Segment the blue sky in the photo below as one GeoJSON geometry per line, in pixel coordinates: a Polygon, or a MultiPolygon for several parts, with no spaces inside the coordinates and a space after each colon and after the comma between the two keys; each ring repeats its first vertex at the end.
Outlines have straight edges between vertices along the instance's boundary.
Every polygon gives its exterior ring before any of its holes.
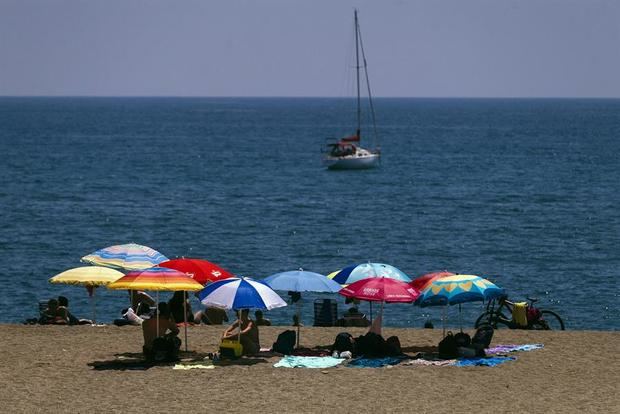
{"type": "Polygon", "coordinates": [[[352,29],[353,8],[358,8],[374,94],[378,96],[442,97],[620,97],[620,0],[376,0],[372,1],[326,0],[187,0],[183,1],[141,0],[0,0],[0,95],[187,96],[346,96],[351,73],[352,29]]]}

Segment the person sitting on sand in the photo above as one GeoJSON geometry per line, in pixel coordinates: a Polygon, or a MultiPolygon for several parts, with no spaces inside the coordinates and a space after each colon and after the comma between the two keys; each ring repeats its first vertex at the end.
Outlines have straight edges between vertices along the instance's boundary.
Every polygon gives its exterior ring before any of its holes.
{"type": "Polygon", "coordinates": [[[243,309],[241,312],[241,318],[237,320],[225,330],[222,336],[222,339],[235,340],[240,337],[240,341],[243,348],[243,355],[253,355],[259,352],[260,348],[258,326],[253,320],[249,319],[249,309],[243,309]]]}
{"type": "Polygon", "coordinates": [[[359,356],[375,358],[389,356],[398,356],[402,354],[399,338],[395,336],[389,337],[386,341],[381,335],[382,314],[379,314],[372,323],[367,333],[356,338],[345,332],[338,334],[332,348],[332,352],[342,353],[347,351],[351,352],[355,356],[359,356]]]}
{"type": "Polygon", "coordinates": [[[59,307],[58,300],[53,298],[48,301],[47,308],[43,312],[39,320],[39,323],[44,324],[54,324],[65,325],[69,324],[69,320],[66,308],[59,307]]]}
{"type": "Polygon", "coordinates": [[[154,307],[156,304],[154,299],[149,295],[146,292],[134,290],[129,290],[130,299],[131,303],[131,307],[138,315],[138,309],[141,303],[143,303],[150,307],[154,307]]]}
{"type": "Polygon", "coordinates": [[[143,353],[147,360],[157,359],[157,352],[162,348],[165,350],[167,359],[175,359],[181,344],[181,340],[177,337],[179,330],[171,316],[167,302],[160,302],[158,305],[158,317],[155,316],[142,322],[143,337],[144,339],[143,353]],[[163,345],[157,346],[156,341],[163,345]]]}
{"type": "Polygon", "coordinates": [[[168,302],[169,309],[174,320],[177,324],[181,324],[185,322],[192,323],[194,322],[194,317],[189,300],[186,295],[184,291],[176,291],[168,302]]]}
{"type": "Polygon", "coordinates": [[[196,324],[203,323],[207,325],[221,325],[225,322],[228,322],[229,320],[228,316],[225,310],[219,308],[213,307],[207,307],[205,310],[196,312],[194,316],[194,323],[196,324]]]}
{"type": "Polygon", "coordinates": [[[68,298],[62,296],[58,296],[58,308],[62,310],[63,308],[67,316],[70,325],[74,325],[81,324],[79,325],[93,324],[93,321],[86,319],[79,319],[74,316],[69,310],[69,303],[68,298]]]}
{"type": "Polygon", "coordinates": [[[269,319],[265,319],[263,315],[263,311],[259,310],[256,310],[255,312],[256,324],[258,326],[271,326],[271,322],[269,319]]]}

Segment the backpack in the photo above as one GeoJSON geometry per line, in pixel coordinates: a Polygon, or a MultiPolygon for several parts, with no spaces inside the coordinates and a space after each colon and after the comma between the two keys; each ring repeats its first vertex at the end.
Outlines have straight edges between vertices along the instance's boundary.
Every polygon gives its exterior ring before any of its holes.
{"type": "Polygon", "coordinates": [[[532,306],[530,306],[527,310],[527,323],[531,323],[540,319],[541,315],[542,315],[539,309],[532,306]]]}
{"type": "Polygon", "coordinates": [[[272,346],[272,351],[280,353],[286,355],[291,355],[294,351],[296,339],[296,334],[294,330],[286,330],[278,335],[276,342],[272,346]]]}
{"type": "Polygon", "coordinates": [[[471,338],[469,334],[462,332],[460,332],[456,334],[455,333],[454,338],[457,344],[457,347],[468,347],[471,343],[471,338]]]}
{"type": "Polygon", "coordinates": [[[337,351],[338,352],[353,351],[352,335],[347,332],[342,332],[337,335],[334,343],[332,346],[331,352],[337,351]]]}
{"type": "Polygon", "coordinates": [[[458,356],[458,346],[455,338],[451,331],[448,331],[447,335],[439,342],[438,347],[439,355],[443,357],[453,358],[458,356]]]}

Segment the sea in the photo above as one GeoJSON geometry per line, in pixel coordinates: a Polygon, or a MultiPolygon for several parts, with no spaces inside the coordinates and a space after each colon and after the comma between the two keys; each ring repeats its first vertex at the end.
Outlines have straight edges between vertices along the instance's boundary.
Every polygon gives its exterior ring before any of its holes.
{"type": "MultiPolygon", "coordinates": [[[[320,154],[326,139],[354,133],[354,101],[335,98],[92,98],[0,97],[0,323],[19,323],[38,314],[38,301],[63,295],[69,298],[71,311],[78,317],[91,318],[92,302],[83,286],[53,285],[47,281],[59,272],[82,265],[81,257],[106,246],[134,242],[154,248],[169,258],[192,257],[207,259],[239,275],[259,279],[278,272],[302,269],[327,274],[354,263],[378,262],[393,265],[412,277],[442,270],[485,277],[504,289],[512,301],[539,298],[538,307],[558,312],[570,330],[618,330],[620,326],[620,99],[411,99],[379,98],[374,101],[382,160],[379,169],[334,172],[323,167],[320,154]]],[[[475,302],[447,308],[422,308],[409,304],[386,304],[384,326],[421,328],[425,322],[469,329],[486,304],[475,302]]],[[[128,303],[127,292],[98,288],[96,295],[97,322],[110,323],[128,303]]],[[[314,324],[314,303],[326,298],[336,301],[340,315],[349,307],[338,294],[303,294],[301,312],[304,325],[314,324]]],[[[265,312],[274,324],[290,325],[296,305],[265,312]]],[[[365,117],[362,126],[362,142],[370,143],[371,129],[365,117]]],[[[369,303],[360,303],[360,311],[370,315],[369,303]]],[[[160,300],[169,299],[170,293],[160,293],[160,300]]],[[[201,307],[192,297],[194,311],[201,307]]]]}

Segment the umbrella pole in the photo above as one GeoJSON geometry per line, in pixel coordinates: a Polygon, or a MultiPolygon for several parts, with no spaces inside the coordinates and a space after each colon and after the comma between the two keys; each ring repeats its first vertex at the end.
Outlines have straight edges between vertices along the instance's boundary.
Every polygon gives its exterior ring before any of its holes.
{"type": "Polygon", "coordinates": [[[187,299],[186,292],[185,290],[183,293],[183,299],[184,319],[184,329],[185,345],[185,349],[186,353],[188,351],[187,338],[187,314],[186,303],[187,299]]]}
{"type": "Polygon", "coordinates": [[[238,341],[240,345],[241,341],[240,343],[241,326],[241,311],[239,308],[238,313],[238,341]]]}
{"type": "Polygon", "coordinates": [[[298,300],[297,305],[297,335],[296,348],[299,348],[300,338],[300,323],[301,325],[300,316],[300,304],[298,300]]]}
{"type": "Polygon", "coordinates": [[[96,287],[93,287],[92,292],[93,290],[92,299],[92,305],[93,319],[92,321],[93,325],[96,324],[96,287]]]}
{"type": "Polygon", "coordinates": [[[156,313],[156,327],[157,337],[159,337],[159,314],[158,310],[159,304],[159,291],[158,289],[156,296],[157,300],[156,313]]]}
{"type": "Polygon", "coordinates": [[[442,314],[442,319],[443,333],[443,337],[447,336],[446,335],[446,324],[445,326],[446,319],[446,315],[447,305],[443,307],[442,314]]]}

